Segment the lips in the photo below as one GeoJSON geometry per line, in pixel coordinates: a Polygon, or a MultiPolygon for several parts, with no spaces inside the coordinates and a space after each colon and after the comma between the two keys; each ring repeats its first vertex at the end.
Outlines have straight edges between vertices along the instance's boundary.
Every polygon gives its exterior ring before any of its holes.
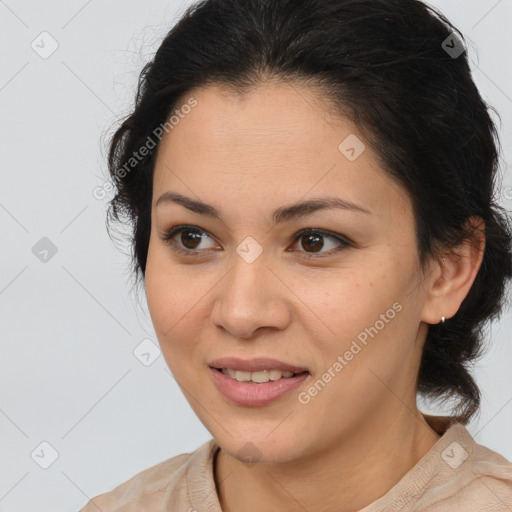
{"type": "Polygon", "coordinates": [[[289,371],[295,373],[310,372],[307,368],[298,366],[274,359],[270,358],[257,358],[246,360],[234,357],[224,357],[210,362],[209,365],[211,368],[220,369],[225,368],[249,372],[256,372],[264,370],[276,369],[283,371],[289,371]]]}
{"type": "Polygon", "coordinates": [[[241,382],[228,376],[214,368],[209,368],[209,374],[213,382],[217,389],[229,403],[240,407],[261,407],[269,405],[273,402],[286,397],[291,400],[292,391],[296,390],[302,386],[311,376],[309,372],[304,371],[293,377],[280,379],[263,383],[245,382],[241,382]]]}

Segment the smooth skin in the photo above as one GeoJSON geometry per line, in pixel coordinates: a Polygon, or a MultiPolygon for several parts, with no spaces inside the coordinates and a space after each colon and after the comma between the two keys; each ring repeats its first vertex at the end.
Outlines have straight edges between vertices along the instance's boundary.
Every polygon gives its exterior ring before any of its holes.
{"type": "Polygon", "coordinates": [[[353,512],[362,508],[388,492],[440,438],[428,425],[416,406],[416,383],[422,348],[429,325],[454,315],[470,289],[480,265],[485,241],[481,229],[475,244],[465,244],[441,260],[432,260],[424,272],[420,269],[414,229],[412,205],[405,189],[380,168],[376,152],[348,118],[336,116],[315,90],[300,85],[267,81],[241,97],[216,84],[189,92],[198,104],[161,140],[154,173],[150,239],[145,281],[149,311],[165,360],[197,416],[221,447],[214,469],[217,492],[223,512],[258,512],[265,510],[353,512]],[[271,357],[309,369],[311,374],[300,388],[263,407],[245,407],[230,403],[214,385],[207,363],[224,355],[244,358],[271,357]],[[403,307],[325,387],[305,405],[298,400],[299,392],[309,389],[365,329],[370,327],[397,302],[403,307]],[[275,209],[329,196],[355,203],[370,213],[347,209],[323,209],[273,226],[272,213],[275,209]],[[223,220],[196,213],[171,200],[155,205],[160,196],[169,191],[215,206],[223,220]],[[338,150],[339,143],[354,133],[367,147],[353,162],[338,150]],[[263,250],[251,264],[242,258],[235,249],[250,235],[263,250]],[[350,240],[349,246],[327,235],[316,239],[295,236],[303,228],[317,228],[350,240]],[[174,236],[174,247],[164,240],[166,232],[178,225],[196,226],[203,238],[187,232],[174,236]],[[246,464],[242,455],[250,442],[262,454],[256,464],[246,464]]]}

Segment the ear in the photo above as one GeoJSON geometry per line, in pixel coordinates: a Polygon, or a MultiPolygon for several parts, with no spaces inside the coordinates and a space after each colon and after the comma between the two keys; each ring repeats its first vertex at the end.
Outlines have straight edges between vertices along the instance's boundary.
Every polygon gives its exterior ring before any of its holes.
{"type": "Polygon", "coordinates": [[[485,246],[485,222],[479,217],[472,217],[466,221],[472,231],[472,236],[459,246],[443,256],[440,260],[432,263],[431,271],[425,284],[426,300],[422,313],[421,320],[429,324],[438,324],[443,316],[447,319],[455,315],[464,299],[468,294],[482,263],[485,246]]]}

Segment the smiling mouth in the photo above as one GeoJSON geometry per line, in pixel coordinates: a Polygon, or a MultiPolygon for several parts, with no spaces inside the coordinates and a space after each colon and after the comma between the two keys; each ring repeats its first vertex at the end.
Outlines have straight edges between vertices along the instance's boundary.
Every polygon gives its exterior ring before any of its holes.
{"type": "Polygon", "coordinates": [[[213,368],[236,381],[258,384],[264,384],[269,382],[290,379],[305,374],[310,374],[306,371],[296,373],[289,371],[276,369],[262,370],[253,372],[236,370],[229,368],[213,368]]]}

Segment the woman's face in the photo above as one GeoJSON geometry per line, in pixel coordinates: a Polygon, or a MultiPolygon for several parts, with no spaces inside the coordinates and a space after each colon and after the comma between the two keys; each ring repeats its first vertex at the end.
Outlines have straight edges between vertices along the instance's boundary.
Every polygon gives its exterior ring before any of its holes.
{"type": "MultiPolygon", "coordinates": [[[[352,121],[332,118],[312,90],[298,86],[262,85],[243,98],[231,95],[217,85],[193,92],[197,105],[182,109],[178,123],[162,139],[155,168],[150,239],[145,280],[149,310],[164,357],[195,413],[225,451],[241,460],[249,458],[263,462],[285,462],[330,448],[363,427],[398,421],[416,407],[415,383],[427,325],[421,320],[428,303],[418,264],[412,208],[407,192],[380,169],[376,156],[352,121]],[[271,358],[309,372],[287,380],[286,376],[268,383],[239,382],[211,367],[215,360],[228,357],[242,359],[271,358]],[[157,201],[165,193],[177,194],[210,206],[193,211],[174,199],[157,201]],[[337,200],[338,207],[299,207],[303,202],[337,200]],[[178,232],[167,242],[163,239],[173,227],[188,225],[188,231],[178,232]],[[307,228],[322,230],[311,235],[298,233],[307,228]]],[[[265,380],[267,374],[239,373],[238,377],[265,380]]],[[[278,363],[262,363],[268,370],[278,367],[278,363]]]]}

